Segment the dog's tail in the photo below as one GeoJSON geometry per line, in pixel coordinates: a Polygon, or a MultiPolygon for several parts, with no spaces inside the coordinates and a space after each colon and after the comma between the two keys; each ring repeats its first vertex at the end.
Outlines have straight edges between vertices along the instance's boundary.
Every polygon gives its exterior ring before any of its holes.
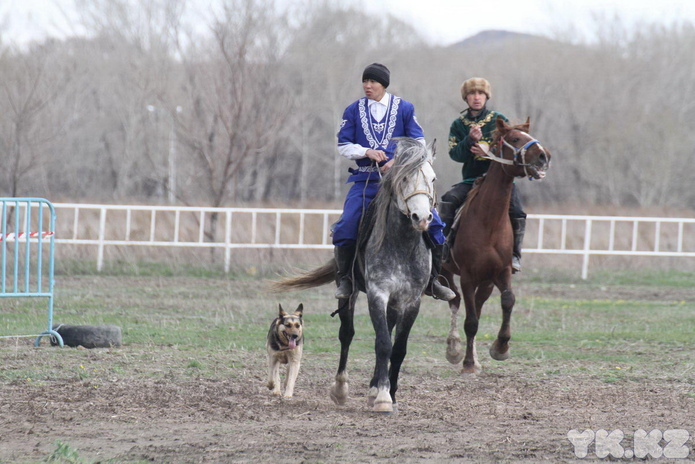
{"type": "Polygon", "coordinates": [[[293,277],[288,277],[275,281],[271,282],[271,289],[275,292],[279,292],[295,290],[303,290],[318,287],[335,281],[337,266],[335,260],[332,259],[320,267],[293,277]]]}

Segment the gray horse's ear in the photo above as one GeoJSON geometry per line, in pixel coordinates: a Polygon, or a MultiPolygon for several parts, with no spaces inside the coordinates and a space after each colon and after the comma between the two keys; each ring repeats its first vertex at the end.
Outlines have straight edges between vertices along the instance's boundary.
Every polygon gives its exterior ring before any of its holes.
{"type": "Polygon", "coordinates": [[[433,160],[436,156],[436,139],[435,137],[430,143],[427,148],[430,156],[433,160]]]}

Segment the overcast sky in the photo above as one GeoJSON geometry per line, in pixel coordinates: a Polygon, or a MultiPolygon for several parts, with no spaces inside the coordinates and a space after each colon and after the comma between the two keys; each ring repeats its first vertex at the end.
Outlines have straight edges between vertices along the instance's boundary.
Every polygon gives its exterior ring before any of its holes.
{"type": "MultiPolygon", "coordinates": [[[[655,22],[668,24],[678,20],[685,20],[695,24],[695,0],[485,0],[481,1],[461,0],[352,0],[353,5],[360,5],[370,14],[387,12],[415,25],[432,44],[447,45],[467,38],[483,30],[498,29],[555,36],[570,28],[590,39],[587,35],[594,30],[596,15],[610,18],[616,15],[628,25],[641,22],[655,22]]],[[[70,34],[74,26],[64,17],[71,14],[72,0],[0,0],[0,26],[4,40],[22,43],[32,39],[70,34]]],[[[197,9],[205,9],[220,0],[188,0],[189,4],[197,9]]],[[[302,0],[275,0],[282,4],[295,3],[302,0]]],[[[350,4],[351,0],[342,0],[342,4],[350,4]]]]}

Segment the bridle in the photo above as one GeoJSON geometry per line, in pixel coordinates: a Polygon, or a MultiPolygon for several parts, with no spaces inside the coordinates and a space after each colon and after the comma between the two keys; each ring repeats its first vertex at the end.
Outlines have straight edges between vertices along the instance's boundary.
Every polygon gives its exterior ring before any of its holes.
{"type": "MultiPolygon", "coordinates": [[[[407,201],[411,198],[418,195],[425,195],[428,199],[430,205],[430,209],[434,206],[435,202],[435,194],[434,187],[433,183],[427,182],[427,177],[424,172],[422,167],[420,167],[418,173],[418,177],[421,176],[425,180],[424,184],[427,185],[427,190],[418,189],[414,190],[406,195],[401,190],[401,195],[406,211],[402,211],[406,216],[410,216],[410,211],[408,206],[407,201]]],[[[430,165],[431,165],[431,161],[427,161],[430,165]]]]}
{"type": "Polygon", "coordinates": [[[531,138],[532,139],[520,147],[516,147],[505,140],[504,136],[500,137],[499,144],[499,152],[502,153],[503,146],[512,150],[512,159],[507,159],[496,155],[491,151],[486,153],[485,158],[499,163],[505,165],[523,167],[525,176],[529,177],[530,180],[533,180],[533,176],[529,173],[527,168],[532,166],[531,164],[527,163],[525,158],[527,152],[532,146],[537,144],[540,150],[543,154],[547,154],[539,141],[535,139],[527,133],[522,131],[517,131],[531,138]]]}

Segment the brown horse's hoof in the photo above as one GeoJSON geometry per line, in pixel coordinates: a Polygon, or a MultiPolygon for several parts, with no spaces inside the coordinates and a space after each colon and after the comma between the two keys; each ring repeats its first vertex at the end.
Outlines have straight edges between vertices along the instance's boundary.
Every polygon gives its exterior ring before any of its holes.
{"type": "Polygon", "coordinates": [[[500,361],[504,361],[508,359],[510,355],[509,354],[509,350],[508,346],[503,352],[498,349],[498,344],[496,340],[491,346],[489,350],[490,356],[495,360],[500,361]]]}

